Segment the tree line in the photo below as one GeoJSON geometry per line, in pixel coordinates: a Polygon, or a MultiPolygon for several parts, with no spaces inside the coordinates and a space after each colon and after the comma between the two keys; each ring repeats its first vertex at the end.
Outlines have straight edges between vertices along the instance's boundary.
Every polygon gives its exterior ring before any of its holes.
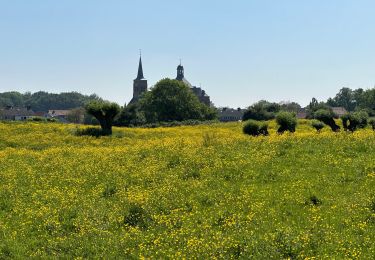
{"type": "Polygon", "coordinates": [[[77,92],[69,92],[57,94],[41,91],[33,93],[27,92],[23,94],[18,92],[13,91],[9,92],[0,93],[0,107],[5,107],[9,106],[16,107],[30,107],[34,111],[41,111],[46,112],[49,110],[64,110],[77,108],[84,107],[85,104],[93,100],[102,101],[102,99],[95,94],[89,95],[84,95],[77,92]]]}
{"type": "MultiPolygon", "coordinates": [[[[315,112],[321,109],[328,110],[332,107],[343,107],[349,112],[355,112],[364,111],[371,117],[375,117],[375,88],[364,90],[360,88],[353,90],[349,88],[343,88],[332,98],[330,98],[326,101],[319,101],[315,98],[312,99],[308,106],[304,108],[307,118],[313,119],[315,112]]],[[[280,103],[270,102],[262,100],[248,107],[244,113],[243,120],[247,120],[251,119],[256,120],[268,120],[275,119],[277,114],[282,111],[298,113],[302,108],[298,103],[294,102],[280,103]]]]}

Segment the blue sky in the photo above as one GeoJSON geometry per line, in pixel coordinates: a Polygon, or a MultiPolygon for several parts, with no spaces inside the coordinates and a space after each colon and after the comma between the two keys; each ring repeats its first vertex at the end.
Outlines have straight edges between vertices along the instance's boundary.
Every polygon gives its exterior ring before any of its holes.
{"type": "Polygon", "coordinates": [[[369,88],[375,85],[375,0],[244,0],[222,1],[206,0],[173,1],[167,0],[153,1],[107,0],[0,0],[0,92],[15,90],[21,92],[42,90],[52,92],[78,91],[86,94],[95,93],[107,99],[123,104],[132,98],[132,81],[136,77],[139,49],[142,49],[145,76],[151,86],[163,77],[175,77],[180,57],[185,68],[185,76],[193,84],[203,87],[217,106],[245,107],[261,99],[273,101],[296,101],[305,106],[313,96],[323,101],[334,94],[342,87],[369,88]]]}

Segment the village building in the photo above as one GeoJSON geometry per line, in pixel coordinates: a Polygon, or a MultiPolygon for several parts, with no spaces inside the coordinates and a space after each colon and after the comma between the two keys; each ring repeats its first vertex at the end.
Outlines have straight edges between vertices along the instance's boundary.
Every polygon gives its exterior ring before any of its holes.
{"type": "Polygon", "coordinates": [[[335,116],[339,118],[348,113],[348,111],[343,107],[331,107],[332,110],[335,115],[335,116]]]}
{"type": "MultiPolygon", "coordinates": [[[[143,71],[142,60],[140,56],[139,63],[137,77],[133,82],[133,96],[130,102],[129,101],[130,104],[138,102],[141,95],[146,92],[148,91],[148,83],[146,79],[144,77],[143,71]]],[[[184,73],[184,67],[180,64],[177,68],[177,75],[176,80],[183,82],[184,84],[190,88],[193,93],[197,96],[201,103],[208,105],[206,106],[211,106],[212,104],[210,98],[202,88],[194,86],[185,78],[184,73]]]]}
{"type": "Polygon", "coordinates": [[[204,90],[199,87],[194,86],[185,78],[184,73],[184,68],[180,63],[177,68],[177,75],[176,80],[183,82],[183,83],[191,89],[193,93],[197,96],[201,103],[203,103],[210,107],[211,104],[210,97],[208,96],[204,90]]]}
{"type": "Polygon", "coordinates": [[[49,110],[47,114],[44,116],[47,118],[54,118],[60,121],[60,122],[67,123],[68,121],[68,119],[67,118],[71,111],[72,110],[49,110]]]}
{"type": "Polygon", "coordinates": [[[235,109],[231,108],[220,108],[218,112],[219,116],[219,120],[222,122],[235,122],[242,121],[243,116],[246,110],[244,109],[239,108],[235,109]]]}
{"type": "Polygon", "coordinates": [[[18,121],[22,121],[26,120],[35,116],[35,114],[31,109],[30,107],[23,108],[19,108],[10,106],[7,106],[7,107],[0,109],[0,120],[18,121]]]}

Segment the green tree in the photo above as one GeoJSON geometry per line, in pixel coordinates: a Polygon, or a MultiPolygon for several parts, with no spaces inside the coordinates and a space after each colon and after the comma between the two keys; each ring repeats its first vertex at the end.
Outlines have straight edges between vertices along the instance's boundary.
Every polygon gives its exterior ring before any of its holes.
{"type": "Polygon", "coordinates": [[[334,114],[332,110],[326,109],[318,109],[314,114],[314,118],[315,118],[320,121],[329,126],[332,130],[332,131],[337,132],[341,129],[340,128],[336,123],[334,119],[334,114]]]}
{"type": "Polygon", "coordinates": [[[146,123],[146,120],[144,114],[140,109],[139,103],[131,103],[133,104],[129,104],[122,109],[119,116],[115,121],[115,125],[120,126],[138,126],[142,125],[146,123]]]}
{"type": "Polygon", "coordinates": [[[333,100],[337,107],[338,106],[343,107],[347,110],[349,111],[353,111],[354,110],[356,106],[356,102],[354,98],[354,94],[352,90],[349,88],[342,88],[336,95],[333,99],[333,100]]]}
{"type": "Polygon", "coordinates": [[[163,79],[156,84],[150,91],[144,94],[140,100],[140,110],[143,112],[148,123],[158,122],[179,121],[189,120],[193,119],[198,120],[211,120],[217,118],[217,111],[200,102],[198,98],[193,93],[184,83],[176,80],[167,79],[163,79]]]}
{"type": "Polygon", "coordinates": [[[112,134],[112,127],[114,119],[120,111],[120,106],[115,103],[108,102],[102,101],[92,101],[85,105],[85,107],[86,111],[93,116],[98,120],[102,129],[103,134],[110,135],[112,134]]]}
{"type": "Polygon", "coordinates": [[[298,113],[298,112],[301,108],[301,105],[295,102],[282,102],[280,105],[280,110],[289,112],[293,112],[298,113]]]}
{"type": "Polygon", "coordinates": [[[276,116],[276,121],[279,126],[279,127],[277,131],[279,133],[283,133],[286,131],[290,131],[288,132],[294,133],[297,125],[297,121],[296,114],[294,113],[283,111],[281,112],[279,112],[276,116]]]}
{"type": "Polygon", "coordinates": [[[316,98],[312,98],[312,99],[308,106],[307,107],[306,112],[307,110],[307,118],[314,118],[314,116],[315,112],[321,109],[325,110],[329,110],[329,106],[325,103],[323,102],[319,102],[316,98]]]}
{"type": "Polygon", "coordinates": [[[249,107],[245,112],[243,116],[243,120],[245,121],[251,119],[260,121],[265,120],[269,120],[275,118],[276,112],[277,114],[280,110],[280,105],[276,103],[272,103],[264,100],[262,100],[258,102],[249,107]]]}

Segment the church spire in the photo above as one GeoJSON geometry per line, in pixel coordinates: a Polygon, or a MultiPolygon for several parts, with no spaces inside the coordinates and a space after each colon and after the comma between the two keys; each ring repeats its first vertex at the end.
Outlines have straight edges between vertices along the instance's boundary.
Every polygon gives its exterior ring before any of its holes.
{"type": "Polygon", "coordinates": [[[141,56],[140,54],[139,64],[137,78],[135,79],[144,79],[143,70],[141,56]]]}

